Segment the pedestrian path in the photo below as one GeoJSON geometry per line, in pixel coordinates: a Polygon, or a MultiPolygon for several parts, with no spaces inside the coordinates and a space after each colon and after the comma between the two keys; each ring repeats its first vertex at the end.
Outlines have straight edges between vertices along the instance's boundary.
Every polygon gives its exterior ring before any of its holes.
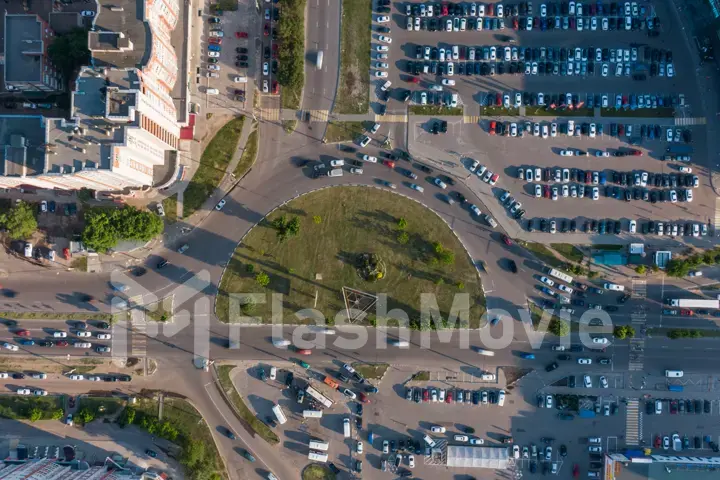
{"type": "Polygon", "coordinates": [[[390,115],[375,115],[375,122],[382,123],[406,123],[409,117],[405,114],[392,114],[390,115]]]}
{"type": "Polygon", "coordinates": [[[327,110],[309,110],[310,116],[310,121],[317,122],[327,122],[328,120],[329,115],[329,111],[327,110]]]}
{"type": "Polygon", "coordinates": [[[480,119],[480,115],[464,115],[463,118],[463,123],[470,124],[479,123],[480,119]]]}
{"type": "Polygon", "coordinates": [[[260,108],[259,111],[261,120],[276,121],[280,121],[280,109],[274,108],[260,108]]]}
{"type": "Polygon", "coordinates": [[[680,126],[705,125],[707,123],[707,119],[704,117],[691,117],[683,118],[675,117],[675,126],[680,126]]]}
{"type": "Polygon", "coordinates": [[[713,228],[714,226],[715,232],[720,226],[720,197],[716,197],[715,206],[713,228]]]}
{"type": "Polygon", "coordinates": [[[639,399],[627,399],[625,443],[628,445],[639,445],[642,438],[642,414],[639,407],[639,399]]]}
{"type": "Polygon", "coordinates": [[[646,324],[647,318],[645,310],[644,301],[647,297],[647,282],[643,279],[632,279],[632,298],[642,300],[634,305],[630,315],[631,325],[636,329],[636,335],[630,341],[630,352],[629,371],[642,371],[644,367],[644,356],[645,336],[643,332],[646,324]]]}
{"type": "Polygon", "coordinates": [[[145,312],[141,309],[133,309],[131,315],[130,331],[131,335],[130,342],[130,357],[145,357],[147,353],[147,334],[146,336],[147,325],[145,312]]]}

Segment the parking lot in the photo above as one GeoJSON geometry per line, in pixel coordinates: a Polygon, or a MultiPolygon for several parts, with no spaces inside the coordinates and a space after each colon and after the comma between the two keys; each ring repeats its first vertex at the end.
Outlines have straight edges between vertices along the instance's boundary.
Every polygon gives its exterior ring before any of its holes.
{"type": "MultiPolygon", "coordinates": [[[[692,107],[702,100],[693,80],[695,65],[683,46],[673,41],[677,28],[665,3],[627,3],[630,30],[625,30],[625,4],[604,4],[602,15],[595,4],[578,13],[573,2],[537,4],[531,16],[523,4],[504,4],[504,17],[498,15],[497,4],[485,5],[485,17],[472,16],[472,2],[461,4],[457,14],[442,15],[445,4],[426,4],[424,17],[417,2],[396,2],[373,36],[373,65],[388,76],[376,78],[378,86],[392,81],[387,107],[392,114],[405,110],[405,103],[458,104],[464,107],[464,117],[448,118],[448,135],[438,135],[431,120],[410,121],[408,138],[411,151],[430,158],[439,150],[471,166],[473,160],[501,176],[493,191],[498,200],[506,190],[523,211],[520,227],[550,230],[554,220],[556,232],[584,231],[615,234],[617,221],[621,232],[641,234],[652,231],[672,236],[702,236],[715,218],[715,204],[705,163],[703,118],[695,118],[692,107]],[[539,180],[518,179],[518,169],[541,169],[539,180]],[[554,170],[569,170],[570,178],[555,184],[554,170]],[[488,29],[501,17],[506,28],[488,29]],[[527,18],[532,16],[533,30],[527,30],[527,18]],[[388,52],[377,52],[379,46],[388,46],[388,52]],[[567,135],[568,123],[575,131],[567,135]],[[586,28],[577,28],[582,18],[586,28]]],[[[508,205],[506,211],[509,222],[513,216],[508,205]]]]}

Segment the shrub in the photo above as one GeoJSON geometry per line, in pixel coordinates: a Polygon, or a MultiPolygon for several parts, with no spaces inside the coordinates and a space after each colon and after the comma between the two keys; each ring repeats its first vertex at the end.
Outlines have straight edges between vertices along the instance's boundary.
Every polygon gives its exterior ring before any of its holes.
{"type": "Polygon", "coordinates": [[[408,243],[410,238],[407,232],[402,231],[398,234],[397,239],[398,243],[404,245],[408,243]]]}
{"type": "Polygon", "coordinates": [[[463,289],[465,288],[465,284],[462,282],[458,282],[457,284],[457,288],[462,290],[463,289]]]}
{"type": "Polygon", "coordinates": [[[255,269],[255,266],[252,264],[247,264],[246,267],[246,271],[249,273],[253,273],[255,269]]]}
{"type": "Polygon", "coordinates": [[[402,230],[406,229],[408,224],[405,218],[400,218],[399,220],[398,218],[397,224],[398,228],[402,230]]]}
{"type": "Polygon", "coordinates": [[[28,415],[28,418],[31,422],[35,422],[43,418],[43,411],[39,408],[36,407],[31,409],[28,415]]]}
{"type": "Polygon", "coordinates": [[[258,284],[263,287],[265,287],[270,283],[270,279],[268,275],[264,272],[260,272],[256,275],[255,279],[258,284]]]}
{"type": "Polygon", "coordinates": [[[322,223],[322,218],[323,217],[315,215],[317,216],[313,216],[313,221],[315,224],[319,224],[322,223]]]}
{"type": "Polygon", "coordinates": [[[567,336],[570,332],[570,328],[568,323],[564,321],[557,318],[552,318],[549,323],[548,327],[548,331],[553,334],[560,337],[567,336]]]}
{"type": "Polygon", "coordinates": [[[647,267],[644,265],[638,265],[635,269],[636,273],[637,273],[641,275],[645,274],[647,271],[647,267]]]}

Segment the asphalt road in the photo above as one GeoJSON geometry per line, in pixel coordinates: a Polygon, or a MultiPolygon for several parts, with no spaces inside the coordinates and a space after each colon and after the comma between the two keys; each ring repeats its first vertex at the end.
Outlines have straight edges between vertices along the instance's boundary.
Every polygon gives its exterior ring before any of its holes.
{"type": "Polygon", "coordinates": [[[329,0],[309,0],[307,10],[306,35],[305,91],[302,106],[303,110],[331,110],[335,95],[338,79],[341,13],[341,3],[329,0]],[[319,51],[323,51],[323,59],[321,68],[317,68],[316,64],[319,51]]]}

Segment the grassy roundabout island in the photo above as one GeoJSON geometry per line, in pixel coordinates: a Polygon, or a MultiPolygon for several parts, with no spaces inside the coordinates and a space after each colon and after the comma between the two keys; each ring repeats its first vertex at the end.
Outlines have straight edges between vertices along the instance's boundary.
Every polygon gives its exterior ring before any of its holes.
{"type": "MultiPolygon", "coordinates": [[[[283,206],[251,230],[235,251],[222,279],[217,300],[217,315],[223,322],[240,315],[259,316],[264,323],[269,323],[271,318],[270,293],[282,293],[284,323],[303,323],[293,314],[298,310],[315,307],[332,323],[337,313],[345,311],[343,286],[371,294],[387,293],[387,311],[400,308],[406,312],[413,328],[420,328],[421,293],[435,294],[440,312],[446,321],[456,294],[467,294],[469,298],[469,327],[477,328],[485,308],[485,300],[476,270],[461,244],[446,224],[435,214],[416,202],[396,194],[370,187],[334,187],[307,194],[283,206]],[[254,302],[242,295],[249,293],[266,294],[266,303],[254,302]]],[[[374,306],[364,323],[374,324],[376,310],[374,306]]]]}

